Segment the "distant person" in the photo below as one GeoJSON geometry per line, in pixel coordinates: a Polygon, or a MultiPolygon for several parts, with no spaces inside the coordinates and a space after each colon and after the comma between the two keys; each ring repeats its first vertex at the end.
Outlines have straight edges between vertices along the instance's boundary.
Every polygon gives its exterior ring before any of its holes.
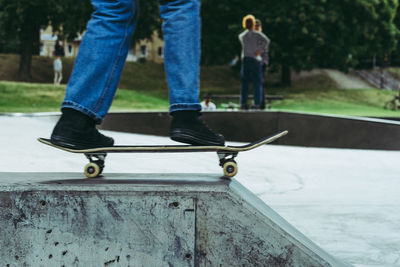
{"type": "Polygon", "coordinates": [[[62,76],[62,63],[60,55],[59,57],[58,55],[54,61],[53,61],[54,79],[54,84],[56,85],[60,85],[61,82],[63,77],[62,76]]]}
{"type": "Polygon", "coordinates": [[[212,111],[216,110],[216,105],[212,102],[211,101],[211,96],[210,94],[206,94],[204,97],[204,99],[200,104],[201,106],[201,110],[204,111],[212,111]]]}
{"type": "Polygon", "coordinates": [[[65,54],[64,49],[64,48],[59,40],[57,40],[55,44],[54,51],[54,56],[57,56],[64,57],[65,54]]]}
{"type": "MultiPolygon", "coordinates": [[[[261,79],[262,77],[261,84],[261,91],[262,93],[260,109],[264,109],[266,108],[265,99],[265,90],[263,87],[264,80],[266,71],[269,64],[269,53],[268,55],[269,49],[270,40],[265,34],[265,36],[268,41],[265,45],[265,49],[261,52],[260,58],[257,58],[262,61],[262,74],[261,79]]],[[[255,31],[257,31],[261,33],[262,35],[262,24],[260,20],[258,19],[256,19],[255,27],[255,31]]]]}
{"type": "Polygon", "coordinates": [[[242,55],[241,78],[241,97],[240,99],[241,109],[248,109],[248,94],[249,82],[252,81],[254,90],[254,103],[253,108],[257,109],[261,109],[262,87],[262,56],[265,52],[266,48],[270,41],[265,35],[255,30],[256,21],[254,15],[248,15],[244,17],[242,22],[245,29],[245,31],[238,36],[242,46],[242,55]]]}

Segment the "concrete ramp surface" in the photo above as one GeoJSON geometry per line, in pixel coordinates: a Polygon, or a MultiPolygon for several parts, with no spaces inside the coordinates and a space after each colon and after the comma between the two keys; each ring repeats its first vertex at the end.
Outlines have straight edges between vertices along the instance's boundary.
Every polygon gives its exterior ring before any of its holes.
{"type": "Polygon", "coordinates": [[[186,174],[115,174],[107,175],[107,179],[80,179],[81,174],[69,173],[0,173],[0,258],[3,265],[18,266],[280,266],[346,266],[332,257],[294,228],[262,201],[236,181],[220,179],[212,175],[186,174]]]}

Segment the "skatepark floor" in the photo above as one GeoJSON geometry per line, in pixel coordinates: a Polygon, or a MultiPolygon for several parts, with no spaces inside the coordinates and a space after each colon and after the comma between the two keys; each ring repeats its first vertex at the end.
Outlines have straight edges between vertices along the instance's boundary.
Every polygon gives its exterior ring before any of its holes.
{"type": "MultiPolygon", "coordinates": [[[[239,171],[235,178],[309,238],[335,257],[355,266],[400,266],[400,170],[399,165],[400,151],[336,149],[298,147],[274,145],[267,145],[248,152],[240,153],[237,159],[239,171]]],[[[53,117],[45,116],[0,116],[0,172],[70,172],[81,173],[87,161],[83,155],[69,153],[46,146],[36,141],[37,137],[49,137],[55,122],[53,117]]],[[[107,180],[107,173],[194,173],[202,173],[215,174],[216,179],[221,176],[222,170],[218,165],[218,156],[214,153],[178,153],[144,154],[108,154],[103,178],[107,180]]],[[[178,144],[164,137],[104,131],[104,133],[114,137],[116,144],[122,145],[131,144],[178,144]]],[[[236,145],[241,143],[227,142],[236,145]]]]}

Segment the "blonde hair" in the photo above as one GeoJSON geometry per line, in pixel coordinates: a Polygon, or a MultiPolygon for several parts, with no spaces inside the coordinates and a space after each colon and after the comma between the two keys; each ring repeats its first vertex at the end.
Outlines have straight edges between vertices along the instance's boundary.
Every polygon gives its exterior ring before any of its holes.
{"type": "Polygon", "coordinates": [[[255,24],[256,20],[254,16],[250,14],[248,15],[247,15],[243,18],[242,23],[243,28],[246,29],[247,29],[246,25],[248,20],[251,20],[253,27],[255,24]]]}

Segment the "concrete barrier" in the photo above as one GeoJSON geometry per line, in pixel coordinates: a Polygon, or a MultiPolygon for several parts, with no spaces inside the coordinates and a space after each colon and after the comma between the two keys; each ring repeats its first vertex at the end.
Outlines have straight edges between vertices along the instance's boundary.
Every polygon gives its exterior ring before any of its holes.
{"type": "MultiPolygon", "coordinates": [[[[343,116],[337,116],[284,112],[267,112],[263,111],[245,112],[203,112],[204,119],[211,128],[223,134],[230,141],[250,142],[283,130],[288,130],[290,134],[280,139],[275,143],[286,145],[318,147],[369,149],[400,150],[400,122],[378,119],[343,116]]],[[[136,133],[168,136],[170,118],[167,112],[155,112],[145,113],[137,112],[135,113],[110,113],[106,118],[102,126],[103,129],[136,133]]]]}
{"type": "Polygon", "coordinates": [[[2,266],[346,266],[324,251],[298,231],[259,199],[236,181],[223,180],[209,175],[189,174],[118,174],[108,175],[106,179],[80,179],[81,174],[47,173],[0,173],[0,257],[2,266]]]}

